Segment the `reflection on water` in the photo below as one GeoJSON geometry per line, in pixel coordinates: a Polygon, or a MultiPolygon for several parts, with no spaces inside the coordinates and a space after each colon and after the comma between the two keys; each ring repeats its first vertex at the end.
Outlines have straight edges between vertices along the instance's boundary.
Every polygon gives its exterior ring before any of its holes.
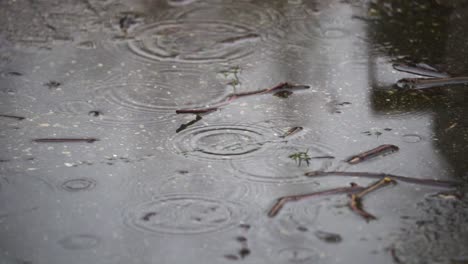
{"type": "Polygon", "coordinates": [[[214,0],[66,1],[0,1],[0,145],[0,257],[7,261],[26,260],[36,263],[220,263],[243,260],[252,263],[391,263],[398,260],[409,263],[449,263],[468,256],[464,225],[467,209],[466,198],[452,195],[433,195],[437,190],[432,187],[401,183],[397,187],[372,193],[363,200],[363,206],[380,218],[368,224],[348,209],[348,196],[316,197],[288,204],[276,218],[269,218],[266,213],[279,197],[348,186],[352,181],[365,187],[373,181],[359,177],[305,177],[304,173],[317,170],[360,171],[403,175],[416,178],[467,181],[468,124],[464,116],[468,110],[465,103],[468,91],[464,85],[418,91],[396,89],[394,85],[399,79],[415,77],[409,73],[394,71],[392,63],[426,63],[454,76],[467,75],[468,6],[460,1],[398,1],[214,0]],[[281,98],[266,94],[253,94],[203,116],[175,113],[179,109],[197,109],[222,104],[229,95],[257,91],[283,82],[308,85],[309,89],[281,98]],[[399,146],[398,154],[379,157],[354,165],[346,164],[347,157],[386,144],[399,146]],[[31,144],[35,138],[62,138],[100,138],[94,144],[31,144]],[[302,127],[297,133],[284,136],[293,127],[302,127]]]}

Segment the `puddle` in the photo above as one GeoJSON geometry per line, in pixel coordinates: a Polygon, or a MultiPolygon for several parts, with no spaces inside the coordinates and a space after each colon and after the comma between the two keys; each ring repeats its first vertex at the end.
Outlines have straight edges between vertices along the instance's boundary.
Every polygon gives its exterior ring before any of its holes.
{"type": "Polygon", "coordinates": [[[435,195],[451,184],[433,181],[468,182],[468,127],[465,85],[438,87],[416,91],[395,86],[406,78],[421,78],[406,65],[425,65],[456,78],[468,75],[467,50],[468,7],[455,1],[350,1],[252,0],[70,1],[0,1],[0,122],[4,129],[0,130],[0,217],[1,254],[8,262],[50,263],[94,263],[109,262],[213,263],[243,261],[254,263],[342,263],[349,259],[357,263],[462,263],[468,256],[465,225],[468,207],[462,195],[435,195]],[[368,194],[359,202],[378,219],[368,222],[349,207],[350,199],[346,194],[289,201],[281,208],[277,198],[348,187],[352,182],[364,187],[389,174],[407,177],[394,179],[400,184],[368,194]],[[399,153],[356,164],[346,164],[345,159],[382,145],[396,145],[399,153]],[[309,88],[275,97],[271,88],[284,82],[309,88]],[[306,177],[305,172],[321,171],[330,177],[306,177]],[[99,142],[78,144],[66,142],[89,138],[99,142]],[[221,111],[206,113],[194,112],[215,107],[221,111]],[[274,218],[268,215],[274,205],[279,208],[274,218]],[[416,178],[408,185],[400,181],[416,178]]]}

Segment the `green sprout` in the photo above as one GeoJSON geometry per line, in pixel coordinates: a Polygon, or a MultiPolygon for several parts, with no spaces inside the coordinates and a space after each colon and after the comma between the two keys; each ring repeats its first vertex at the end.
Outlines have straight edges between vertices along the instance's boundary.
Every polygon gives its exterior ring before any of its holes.
{"type": "Polygon", "coordinates": [[[309,166],[311,158],[308,154],[308,149],[304,152],[299,152],[289,155],[288,157],[294,160],[294,161],[298,164],[299,168],[304,160],[308,167],[309,166]]]}

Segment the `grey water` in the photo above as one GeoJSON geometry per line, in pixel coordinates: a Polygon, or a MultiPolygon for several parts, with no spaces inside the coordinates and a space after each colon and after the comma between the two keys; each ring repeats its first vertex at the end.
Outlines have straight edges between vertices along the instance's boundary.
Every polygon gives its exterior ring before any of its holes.
{"type": "Polygon", "coordinates": [[[468,263],[468,201],[466,197],[468,141],[468,88],[462,84],[419,91],[398,89],[395,85],[399,79],[421,77],[393,69],[392,64],[423,63],[451,76],[468,76],[468,6],[464,1],[316,0],[61,0],[3,0],[0,5],[0,263],[46,264],[61,263],[380,263],[468,263]],[[457,189],[400,182],[380,189],[362,198],[363,208],[377,218],[369,222],[349,207],[350,199],[346,194],[311,198],[286,204],[274,218],[267,215],[279,197],[310,193],[357,184],[366,186],[376,181],[365,177],[306,177],[306,171],[341,171],[397,174],[407,177],[458,182],[457,189]],[[398,145],[398,152],[348,165],[347,158],[385,144],[398,145]],[[242,96],[235,95],[271,88],[283,82],[310,87],[281,94],[266,92],[242,96]],[[177,114],[175,110],[212,108],[216,111],[177,114]]]}

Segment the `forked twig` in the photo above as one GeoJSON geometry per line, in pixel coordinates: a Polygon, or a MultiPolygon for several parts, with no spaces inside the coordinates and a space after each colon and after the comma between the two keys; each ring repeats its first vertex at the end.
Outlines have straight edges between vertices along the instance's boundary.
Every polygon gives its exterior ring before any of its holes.
{"type": "Polygon", "coordinates": [[[272,217],[276,216],[286,203],[291,202],[298,201],[309,198],[313,197],[329,195],[340,194],[353,194],[364,190],[364,187],[358,185],[352,182],[350,187],[342,187],[321,191],[306,194],[285,196],[277,199],[277,201],[268,212],[268,217],[272,217]]]}
{"type": "Polygon", "coordinates": [[[351,194],[351,198],[349,204],[350,208],[355,212],[361,216],[368,221],[376,219],[377,218],[373,215],[369,213],[362,208],[362,198],[368,194],[387,185],[391,183],[396,184],[396,181],[388,177],[386,177],[368,186],[358,193],[354,194],[351,194]]]}

